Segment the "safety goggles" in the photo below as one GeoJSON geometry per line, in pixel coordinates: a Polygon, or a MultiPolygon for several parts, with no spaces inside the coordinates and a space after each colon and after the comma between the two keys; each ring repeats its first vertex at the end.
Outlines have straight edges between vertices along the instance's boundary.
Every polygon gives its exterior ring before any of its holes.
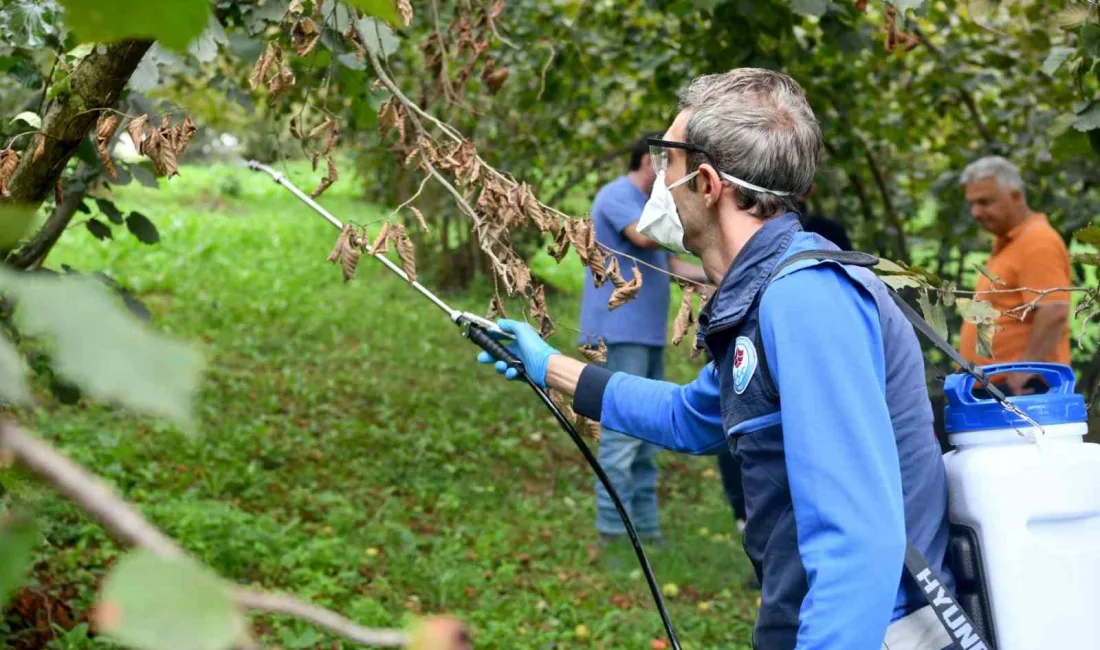
{"type": "MultiPolygon", "coordinates": [[[[651,164],[655,172],[659,175],[667,171],[669,164],[669,158],[668,149],[672,148],[679,149],[689,152],[702,154],[713,167],[718,170],[718,166],[711,155],[703,148],[697,145],[683,142],[671,141],[654,138],[647,138],[647,143],[649,147],[651,164]]],[[[778,191],[764,188],[740,179],[724,172],[718,171],[720,177],[725,180],[747,189],[779,196],[791,196],[793,192],[778,191]]]]}
{"type": "Polygon", "coordinates": [[[656,173],[660,174],[667,171],[669,163],[669,156],[668,149],[673,148],[684,150],[693,153],[700,153],[704,155],[711,164],[717,168],[713,159],[707,151],[698,145],[682,142],[664,140],[656,138],[647,138],[647,143],[649,147],[651,165],[656,173]]]}

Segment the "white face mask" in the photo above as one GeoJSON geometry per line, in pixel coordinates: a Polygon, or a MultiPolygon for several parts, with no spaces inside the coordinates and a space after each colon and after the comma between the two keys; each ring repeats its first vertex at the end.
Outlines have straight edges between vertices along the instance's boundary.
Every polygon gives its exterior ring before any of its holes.
{"type": "Polygon", "coordinates": [[[678,253],[689,253],[684,246],[684,230],[671,190],[687,182],[698,174],[697,170],[677,181],[671,186],[666,186],[664,172],[658,173],[651,195],[646,204],[638,224],[638,232],[655,241],[663,247],[678,253]]]}

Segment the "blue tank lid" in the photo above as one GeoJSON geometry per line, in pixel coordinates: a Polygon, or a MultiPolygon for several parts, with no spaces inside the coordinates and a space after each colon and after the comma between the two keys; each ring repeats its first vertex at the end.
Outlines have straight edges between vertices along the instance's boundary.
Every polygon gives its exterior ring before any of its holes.
{"type": "MultiPolygon", "coordinates": [[[[1074,392],[1075,377],[1071,367],[1062,364],[1023,362],[991,365],[982,368],[987,375],[1022,372],[1041,376],[1050,388],[1047,393],[1009,397],[1009,401],[1040,425],[1051,425],[1086,422],[1088,418],[1084,397],[1074,392]]],[[[967,373],[956,373],[946,377],[944,389],[947,400],[945,411],[945,430],[952,433],[1030,426],[1026,420],[1004,408],[994,398],[980,399],[973,394],[975,379],[967,373]]]]}

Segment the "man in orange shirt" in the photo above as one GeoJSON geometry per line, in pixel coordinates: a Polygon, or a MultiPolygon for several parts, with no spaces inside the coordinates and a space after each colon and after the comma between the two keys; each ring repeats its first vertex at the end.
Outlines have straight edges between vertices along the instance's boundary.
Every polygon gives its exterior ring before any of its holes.
{"type": "MultiPolygon", "coordinates": [[[[1069,323],[1070,297],[1068,292],[1060,291],[1044,295],[1033,309],[1012,311],[1035,300],[1035,291],[1011,291],[1015,289],[1042,291],[1071,285],[1069,254],[1061,236],[1052,228],[1044,214],[1034,213],[1028,206],[1022,179],[1015,165],[1002,157],[993,156],[980,159],[968,166],[961,179],[972,215],[982,228],[994,235],[993,250],[985,267],[997,281],[983,275],[978,279],[975,298],[988,301],[1001,313],[996,322],[998,329],[993,338],[992,357],[981,356],[977,349],[977,327],[965,322],[961,332],[960,352],[967,360],[981,365],[1023,361],[1070,363],[1069,323]]],[[[1041,389],[1043,385],[1037,376],[1018,373],[998,376],[993,379],[1009,394],[1029,394],[1041,389]]]]}

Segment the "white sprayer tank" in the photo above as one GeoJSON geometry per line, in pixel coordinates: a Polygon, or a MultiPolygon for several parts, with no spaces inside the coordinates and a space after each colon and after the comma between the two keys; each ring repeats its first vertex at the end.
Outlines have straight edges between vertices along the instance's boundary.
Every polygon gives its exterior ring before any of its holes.
{"type": "Polygon", "coordinates": [[[992,620],[996,650],[1100,650],[1100,445],[1085,443],[1087,412],[1083,397],[1074,393],[1074,375],[1070,368],[1061,364],[1018,363],[985,367],[988,375],[1019,371],[1041,375],[1050,388],[1046,394],[1011,397],[1010,401],[1041,427],[1037,428],[991,399],[979,399],[972,394],[974,379],[968,375],[951,375],[946,382],[945,425],[953,450],[945,455],[951,523],[970,530],[979,547],[981,572],[992,620]]]}

